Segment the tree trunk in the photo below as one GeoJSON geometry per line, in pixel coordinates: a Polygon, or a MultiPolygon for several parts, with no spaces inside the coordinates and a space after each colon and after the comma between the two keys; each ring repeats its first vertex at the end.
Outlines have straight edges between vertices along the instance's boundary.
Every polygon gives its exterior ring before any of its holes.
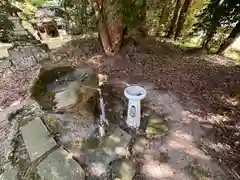
{"type": "Polygon", "coordinates": [[[146,16],[147,8],[146,10],[147,6],[146,8],[147,3],[146,5],[146,0],[143,0],[141,5],[139,9],[140,9],[139,12],[139,17],[138,15],[139,21],[139,27],[137,28],[140,33],[141,36],[145,37],[147,34],[145,26],[146,24],[146,16]]]}
{"type": "Polygon", "coordinates": [[[162,5],[163,6],[162,9],[159,21],[159,25],[160,25],[162,31],[164,31],[166,30],[162,28],[167,21],[168,20],[169,12],[169,7],[168,2],[166,2],[164,1],[162,5]]]}
{"type": "Polygon", "coordinates": [[[168,7],[169,6],[165,5],[162,10],[161,12],[160,19],[159,23],[162,24],[164,24],[165,23],[168,16],[168,7]]]}
{"type": "Polygon", "coordinates": [[[210,1],[210,4],[208,6],[209,12],[206,13],[210,15],[207,15],[205,18],[209,19],[208,18],[207,16],[211,15],[210,18],[212,18],[211,19],[208,26],[210,27],[206,27],[207,31],[206,35],[202,43],[202,48],[207,50],[209,49],[208,44],[214,36],[216,32],[218,27],[219,27],[221,21],[220,21],[223,11],[221,12],[218,11],[222,9],[219,9],[219,4],[221,0],[210,1]]]}
{"type": "Polygon", "coordinates": [[[215,33],[215,30],[213,31],[208,32],[204,39],[202,43],[202,48],[208,50],[209,49],[208,44],[211,40],[215,33]]]}
{"type": "Polygon", "coordinates": [[[100,16],[99,20],[98,25],[99,36],[102,44],[103,49],[106,55],[112,56],[116,54],[120,49],[123,39],[124,25],[119,17],[122,15],[120,14],[113,14],[116,12],[121,13],[121,11],[117,11],[116,7],[120,7],[122,6],[117,6],[120,1],[109,0],[105,0],[104,3],[102,0],[98,0],[98,5],[100,16]]]}
{"type": "Polygon", "coordinates": [[[207,50],[209,49],[208,44],[210,42],[214,35],[217,29],[219,22],[218,22],[214,20],[213,20],[211,24],[211,28],[207,33],[202,43],[202,48],[207,50]]]}
{"type": "Polygon", "coordinates": [[[108,28],[106,24],[107,23],[105,23],[101,20],[100,19],[98,26],[99,35],[102,46],[105,53],[105,54],[109,56],[110,55],[112,55],[112,48],[109,35],[108,28]]]}
{"type": "Polygon", "coordinates": [[[220,47],[217,52],[217,54],[224,54],[225,50],[231,45],[240,34],[240,20],[235,27],[233,29],[229,35],[220,46],[220,47]]]}
{"type": "Polygon", "coordinates": [[[176,31],[174,38],[176,40],[181,34],[181,32],[183,28],[183,26],[186,20],[187,12],[191,4],[191,1],[193,0],[185,0],[182,8],[180,12],[179,20],[178,21],[176,31]]]}
{"type": "Polygon", "coordinates": [[[123,41],[123,39],[124,25],[120,22],[117,24],[113,23],[112,25],[112,23],[108,23],[108,29],[110,42],[112,50],[111,49],[112,55],[114,55],[119,52],[121,45],[123,41]]]}
{"type": "Polygon", "coordinates": [[[168,38],[172,38],[173,35],[175,30],[177,20],[178,20],[180,8],[181,8],[181,0],[177,0],[176,5],[174,10],[174,14],[173,18],[171,22],[171,24],[169,28],[169,30],[166,37],[168,38]]]}

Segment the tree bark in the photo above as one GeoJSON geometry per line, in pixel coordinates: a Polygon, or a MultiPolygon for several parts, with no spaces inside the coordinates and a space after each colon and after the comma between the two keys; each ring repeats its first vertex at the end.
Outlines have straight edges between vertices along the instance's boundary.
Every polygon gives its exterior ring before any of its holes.
{"type": "Polygon", "coordinates": [[[167,15],[168,11],[168,7],[166,4],[162,9],[160,17],[160,21],[159,22],[160,24],[164,24],[166,21],[168,14],[167,15]]]}
{"type": "Polygon", "coordinates": [[[217,54],[224,54],[224,53],[226,50],[235,40],[240,34],[240,20],[235,27],[233,29],[229,35],[220,46],[220,47],[217,52],[217,54]]]}
{"type": "Polygon", "coordinates": [[[104,20],[100,20],[98,24],[98,28],[100,40],[105,54],[109,56],[110,55],[112,55],[112,48],[110,40],[108,28],[105,22],[102,21],[104,20]]]}
{"type": "MultiPolygon", "coordinates": [[[[123,39],[124,25],[118,15],[122,16],[118,14],[110,14],[108,13],[113,13],[116,11],[116,7],[121,7],[116,5],[119,5],[115,3],[119,3],[116,0],[113,4],[113,0],[106,0],[103,2],[102,0],[98,0],[98,6],[100,17],[98,23],[98,28],[100,40],[104,51],[106,55],[111,56],[115,55],[120,49],[123,39]]],[[[120,12],[121,14],[121,11],[117,11],[120,12]]]]}
{"type": "Polygon", "coordinates": [[[120,22],[117,24],[113,23],[112,25],[112,23],[108,23],[108,28],[109,36],[111,47],[111,51],[112,55],[114,55],[119,52],[121,45],[123,41],[123,39],[124,25],[120,22]]]}
{"type": "Polygon", "coordinates": [[[169,28],[169,30],[166,37],[168,38],[172,38],[173,35],[175,30],[177,20],[178,20],[180,8],[181,8],[181,0],[177,0],[176,5],[174,10],[174,14],[173,18],[171,22],[171,24],[169,28]]]}
{"type": "Polygon", "coordinates": [[[220,0],[217,0],[210,4],[211,8],[210,9],[211,11],[207,13],[211,13],[214,15],[211,18],[210,27],[206,29],[208,29],[208,30],[205,37],[204,38],[203,42],[202,43],[202,48],[207,50],[209,49],[208,44],[211,40],[216,32],[219,25],[221,21],[220,22],[221,17],[221,13],[219,13],[219,9],[218,6],[220,2],[220,0]]]}
{"type": "Polygon", "coordinates": [[[202,43],[202,48],[207,50],[209,49],[208,44],[211,40],[216,32],[219,22],[218,22],[214,19],[211,23],[211,28],[207,33],[202,43]]]}
{"type": "Polygon", "coordinates": [[[217,29],[215,29],[209,32],[207,32],[207,34],[204,39],[202,43],[202,48],[208,50],[209,49],[208,44],[211,40],[215,33],[215,30],[217,29]]]}
{"type": "Polygon", "coordinates": [[[185,0],[181,10],[180,13],[177,25],[176,32],[174,37],[175,41],[181,34],[181,32],[183,28],[183,26],[186,20],[187,12],[191,4],[191,1],[193,0],[185,0]]]}
{"type": "Polygon", "coordinates": [[[160,17],[159,24],[161,28],[162,31],[164,31],[166,30],[161,27],[167,22],[169,14],[169,9],[168,2],[166,1],[164,1],[162,5],[163,6],[162,9],[160,17]]]}
{"type": "Polygon", "coordinates": [[[147,6],[146,1],[147,0],[143,0],[139,11],[139,16],[138,16],[140,23],[138,28],[137,28],[141,35],[141,36],[145,37],[147,34],[145,26],[146,24],[146,15],[147,9],[146,4],[147,6]]]}

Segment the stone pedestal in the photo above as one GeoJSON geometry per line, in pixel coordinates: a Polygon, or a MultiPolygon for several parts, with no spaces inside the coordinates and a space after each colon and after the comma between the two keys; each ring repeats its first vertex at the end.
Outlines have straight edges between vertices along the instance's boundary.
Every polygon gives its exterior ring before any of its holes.
{"type": "Polygon", "coordinates": [[[138,128],[140,125],[141,109],[141,105],[140,102],[146,95],[146,90],[143,88],[139,86],[128,86],[124,91],[124,95],[129,99],[128,106],[127,123],[129,127],[131,127],[138,128]]]}

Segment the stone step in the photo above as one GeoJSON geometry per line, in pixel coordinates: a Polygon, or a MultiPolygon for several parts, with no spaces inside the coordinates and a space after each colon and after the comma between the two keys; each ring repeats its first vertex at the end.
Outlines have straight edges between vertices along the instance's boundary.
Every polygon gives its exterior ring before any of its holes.
{"type": "Polygon", "coordinates": [[[121,157],[127,156],[129,154],[128,150],[128,146],[130,142],[131,138],[131,135],[127,133],[123,130],[119,128],[117,128],[111,135],[107,136],[100,148],[96,149],[93,153],[88,154],[88,163],[87,161],[88,170],[91,175],[92,176],[101,177],[105,176],[108,170],[110,162],[111,162],[121,157]]]}
{"type": "Polygon", "coordinates": [[[3,174],[0,175],[0,180],[17,180],[17,169],[16,169],[10,165],[7,164],[6,167],[3,168],[5,169],[3,174]]]}
{"type": "Polygon", "coordinates": [[[42,161],[38,166],[38,173],[40,176],[42,180],[84,180],[85,178],[85,173],[84,171],[78,163],[74,160],[72,158],[71,154],[70,154],[62,148],[59,148],[47,156],[47,158],[42,161]]]}
{"type": "MultiPolygon", "coordinates": [[[[10,64],[9,60],[1,59],[0,60],[0,73],[4,71],[6,68],[10,66],[10,64]]],[[[1,53],[1,52],[0,51],[0,53],[1,53]]]]}
{"type": "Polygon", "coordinates": [[[40,118],[36,118],[21,128],[22,135],[28,151],[31,161],[35,161],[36,159],[40,157],[51,149],[55,146],[57,145],[53,138],[49,135],[49,132],[45,126],[40,118]]]}
{"type": "Polygon", "coordinates": [[[9,56],[8,49],[8,48],[12,47],[12,44],[6,43],[1,43],[0,41],[0,59],[3,60],[5,60],[2,58],[7,58],[9,56]]]}
{"type": "Polygon", "coordinates": [[[124,180],[132,180],[134,176],[136,171],[135,172],[134,165],[132,159],[126,159],[122,158],[124,159],[119,159],[113,162],[111,165],[112,172],[114,173],[114,176],[116,176],[115,180],[118,178],[124,180]]]}

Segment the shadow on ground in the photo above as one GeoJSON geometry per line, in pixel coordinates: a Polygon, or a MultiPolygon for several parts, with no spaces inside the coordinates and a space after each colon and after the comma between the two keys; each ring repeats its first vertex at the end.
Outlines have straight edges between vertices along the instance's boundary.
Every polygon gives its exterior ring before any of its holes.
{"type": "MultiPolygon", "coordinates": [[[[211,149],[212,153],[218,160],[221,159],[221,163],[227,165],[231,171],[233,167],[236,172],[240,171],[239,167],[233,164],[237,162],[230,156],[234,151],[234,158],[239,157],[239,144],[237,140],[239,137],[239,125],[237,121],[240,116],[240,108],[239,104],[240,98],[240,67],[234,64],[227,58],[215,55],[193,54],[188,54],[179,50],[173,45],[169,43],[156,41],[150,38],[141,40],[133,45],[125,45],[120,53],[113,57],[106,57],[100,53],[94,54],[85,53],[90,56],[84,59],[78,56],[75,58],[76,66],[80,65],[83,61],[95,69],[100,73],[107,74],[109,78],[109,82],[113,81],[117,78],[130,84],[138,83],[140,81],[147,81],[155,84],[158,90],[170,91],[179,97],[185,111],[188,111],[200,118],[200,125],[211,131],[211,136],[208,135],[205,140],[209,142],[208,147],[213,144],[221,144],[221,149],[218,145],[211,149]],[[221,126],[215,122],[221,122],[221,126]],[[211,128],[206,128],[208,124],[211,128]],[[220,153],[221,157],[217,157],[220,153]]],[[[115,93],[123,96],[122,90],[116,89],[115,93]]],[[[88,47],[98,47],[89,43],[88,47]]],[[[82,49],[84,46],[77,46],[82,49]]],[[[76,50],[76,53],[81,51],[76,50]]]]}
{"type": "MultiPolygon", "coordinates": [[[[66,56],[73,66],[79,66],[86,64],[94,68],[97,72],[108,76],[108,82],[113,84],[109,93],[117,97],[123,97],[123,90],[115,79],[124,82],[128,82],[124,85],[139,83],[145,81],[155,85],[155,90],[170,92],[177,96],[183,107],[183,110],[191,113],[194,117],[187,123],[180,123],[181,126],[177,128],[178,132],[188,137],[199,147],[203,148],[203,145],[199,139],[205,141],[204,148],[208,154],[209,153],[217,160],[221,159],[220,164],[227,166],[232,175],[236,172],[240,172],[240,168],[237,163],[239,162],[239,133],[239,122],[237,121],[240,117],[240,67],[230,62],[229,64],[229,59],[214,55],[206,55],[183,52],[170,43],[157,41],[152,38],[137,40],[137,43],[129,44],[125,44],[120,53],[113,57],[107,57],[103,55],[100,45],[97,39],[88,39],[74,40],[59,48],[55,53],[66,56]],[[202,137],[193,138],[185,128],[191,128],[192,123],[197,123],[210,133],[202,137]]],[[[151,179],[151,180],[163,178],[168,179],[168,176],[161,175],[161,168],[165,168],[165,172],[169,172],[169,177],[173,169],[177,170],[185,167],[184,172],[186,171],[189,175],[189,179],[193,179],[196,174],[202,174],[206,175],[207,170],[197,167],[200,162],[204,165],[211,161],[211,159],[206,159],[204,154],[199,157],[193,151],[186,154],[184,144],[178,144],[176,138],[176,142],[168,142],[167,146],[169,150],[166,154],[173,153],[180,150],[182,157],[175,157],[174,160],[180,160],[178,165],[174,166],[160,159],[160,164],[156,165],[156,160],[162,156],[164,152],[160,152],[163,141],[154,140],[155,146],[159,147],[159,157],[152,157],[149,161],[149,167],[157,167],[151,171],[158,174],[146,173],[147,178],[140,174],[138,178],[136,175],[135,179],[151,179]],[[197,164],[192,163],[190,167],[188,162],[194,162],[197,158],[197,164]]],[[[143,162],[135,163],[143,170],[150,169],[145,166],[139,166],[143,162]]],[[[178,179],[186,179],[184,175],[180,173],[178,179]]],[[[169,121],[173,124],[177,123],[169,121]]],[[[172,161],[169,158],[168,162],[172,161]]]]}

